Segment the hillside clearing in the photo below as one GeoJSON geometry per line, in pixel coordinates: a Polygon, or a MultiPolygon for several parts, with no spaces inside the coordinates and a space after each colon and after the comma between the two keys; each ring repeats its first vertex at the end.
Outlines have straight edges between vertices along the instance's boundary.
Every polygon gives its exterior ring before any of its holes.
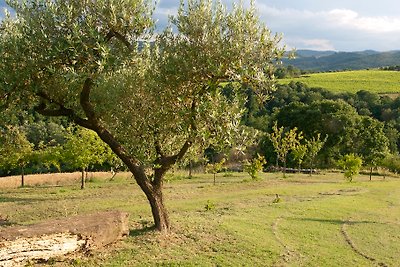
{"type": "Polygon", "coordinates": [[[317,73],[304,75],[298,78],[281,79],[277,81],[281,84],[287,84],[292,81],[305,83],[310,87],[318,87],[330,90],[334,92],[347,92],[356,93],[357,91],[364,90],[381,94],[387,94],[400,93],[400,72],[396,71],[368,70],[362,70],[358,71],[331,72],[321,73],[317,73]]]}
{"type": "Polygon", "coordinates": [[[115,245],[88,257],[74,256],[66,262],[51,261],[58,266],[178,266],[293,266],[374,266],[377,262],[394,267],[400,260],[400,179],[375,177],[370,183],[367,176],[359,176],[354,183],[345,182],[341,174],[326,174],[310,177],[306,175],[291,175],[286,179],[282,179],[280,174],[263,174],[261,181],[248,181],[248,175],[235,173],[230,175],[217,174],[217,186],[212,184],[212,176],[202,174],[192,179],[184,179],[182,175],[170,176],[170,180],[165,185],[165,193],[173,224],[173,232],[166,237],[148,230],[151,224],[151,216],[145,197],[130,178],[120,177],[113,181],[99,180],[88,184],[86,190],[81,190],[75,185],[60,187],[48,186],[13,189],[3,189],[0,195],[0,215],[10,224],[30,224],[50,219],[113,209],[130,212],[130,237],[115,245]],[[279,194],[281,202],[274,204],[275,194],[279,194]],[[375,259],[375,263],[362,255],[375,259]],[[205,205],[210,205],[210,210],[206,211],[205,205]]]}

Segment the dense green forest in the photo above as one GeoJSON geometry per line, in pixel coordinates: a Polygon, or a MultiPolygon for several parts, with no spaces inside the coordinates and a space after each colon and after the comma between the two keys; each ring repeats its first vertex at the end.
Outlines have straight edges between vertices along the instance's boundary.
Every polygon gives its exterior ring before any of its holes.
{"type": "MultiPolygon", "coordinates": [[[[244,118],[244,123],[264,132],[270,132],[275,121],[286,129],[296,128],[304,134],[305,139],[310,139],[319,134],[327,139],[318,157],[318,167],[335,167],[336,161],[345,154],[354,153],[362,157],[366,165],[371,164],[373,160],[370,155],[376,155],[380,160],[379,164],[384,165],[396,171],[395,160],[399,150],[399,140],[400,122],[399,118],[400,106],[400,97],[393,99],[388,96],[380,95],[366,91],[360,91],[356,93],[336,93],[320,88],[309,88],[305,84],[293,82],[287,85],[279,85],[277,90],[273,92],[269,101],[262,105],[253,97],[249,94],[247,105],[248,111],[244,118]]],[[[265,137],[260,144],[258,149],[267,159],[271,163],[275,163],[276,155],[269,139],[265,137]]]]}
{"type": "MultiPolygon", "coordinates": [[[[293,82],[287,85],[278,85],[277,90],[271,93],[269,100],[262,105],[251,90],[244,91],[246,111],[243,116],[242,123],[261,131],[257,147],[251,151],[249,157],[253,156],[257,153],[264,156],[267,160],[266,166],[276,165],[278,157],[267,133],[271,133],[274,122],[287,131],[296,127],[303,134],[304,138],[303,143],[319,136],[326,141],[313,164],[320,168],[329,168],[336,167],[336,161],[346,154],[353,153],[363,158],[365,166],[378,165],[374,160],[379,159],[379,165],[387,167],[394,171],[398,171],[397,162],[397,157],[400,146],[399,140],[400,122],[400,97],[395,98],[366,91],[360,91],[356,93],[336,93],[322,88],[311,88],[301,82],[293,82]]],[[[102,146],[96,136],[68,124],[66,120],[62,120],[58,118],[47,118],[36,114],[32,108],[28,113],[20,114],[4,111],[2,116],[1,127],[3,139],[7,136],[19,141],[12,141],[14,152],[8,155],[14,157],[14,161],[8,161],[3,157],[0,175],[20,174],[22,165],[25,173],[36,173],[54,171],[71,171],[84,169],[103,170],[117,169],[122,167],[121,162],[117,160],[106,146],[102,146]],[[86,163],[76,157],[83,154],[84,149],[91,155],[98,155],[91,158],[86,155],[86,163]],[[77,152],[73,152],[73,147],[77,147],[77,152]],[[85,140],[78,144],[78,140],[85,140]]],[[[289,167],[297,167],[294,153],[289,153],[287,162],[289,167]]],[[[205,153],[212,162],[214,157],[209,148],[205,153]]],[[[310,158],[306,157],[303,165],[310,168],[310,158]]],[[[229,94],[229,86],[225,86],[225,93],[229,94]]]]}

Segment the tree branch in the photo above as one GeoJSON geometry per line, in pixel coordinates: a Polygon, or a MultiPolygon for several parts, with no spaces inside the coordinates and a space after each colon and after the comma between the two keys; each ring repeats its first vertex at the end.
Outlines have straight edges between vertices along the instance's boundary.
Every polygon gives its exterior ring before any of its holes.
{"type": "Polygon", "coordinates": [[[163,159],[164,155],[162,151],[161,145],[159,139],[158,140],[157,135],[155,135],[155,139],[154,143],[156,152],[161,159],[162,157],[163,159]]]}
{"type": "Polygon", "coordinates": [[[105,39],[106,42],[108,42],[114,37],[118,39],[120,41],[131,51],[133,50],[131,43],[127,40],[127,38],[118,32],[113,30],[110,30],[106,36],[105,39]]]}
{"type": "Polygon", "coordinates": [[[74,110],[67,108],[61,103],[53,99],[46,93],[42,91],[36,94],[38,97],[50,103],[58,106],[58,109],[49,109],[45,102],[40,103],[34,110],[45,116],[65,116],[69,118],[77,124],[85,128],[95,131],[102,140],[107,143],[113,152],[124,162],[134,175],[135,179],[141,188],[148,193],[153,190],[153,186],[145,173],[145,171],[140,161],[135,157],[130,155],[124,147],[118,141],[112,133],[100,124],[96,116],[92,105],[90,102],[90,95],[92,84],[92,80],[88,77],[84,83],[82,91],[80,95],[80,104],[88,119],[84,119],[78,116],[74,110]]]}
{"type": "MultiPolygon", "coordinates": [[[[197,104],[196,99],[193,98],[191,108],[190,127],[190,131],[189,136],[181,148],[178,153],[172,156],[163,156],[156,161],[156,164],[162,165],[156,167],[153,183],[154,187],[160,187],[162,182],[163,175],[171,166],[183,158],[186,153],[193,144],[194,134],[196,133],[197,129],[195,122],[197,104]]],[[[156,151],[158,149],[156,144],[156,151]]]]}
{"type": "Polygon", "coordinates": [[[80,95],[80,104],[83,110],[89,121],[93,123],[98,124],[98,120],[95,114],[94,109],[91,103],[90,102],[90,98],[91,88],[93,84],[91,78],[87,78],[84,83],[83,88],[80,95]]]}
{"type": "Polygon", "coordinates": [[[87,120],[83,119],[76,115],[74,111],[71,109],[65,108],[63,105],[56,103],[59,106],[58,109],[49,109],[46,104],[42,102],[37,106],[34,109],[35,111],[44,116],[55,117],[59,117],[61,116],[68,117],[75,123],[85,128],[92,129],[93,129],[93,125],[87,120]]]}

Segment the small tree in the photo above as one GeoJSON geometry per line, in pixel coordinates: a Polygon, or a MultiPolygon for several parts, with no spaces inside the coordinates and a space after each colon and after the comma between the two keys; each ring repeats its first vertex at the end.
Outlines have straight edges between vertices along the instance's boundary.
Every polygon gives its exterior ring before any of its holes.
{"type": "Polygon", "coordinates": [[[354,154],[348,154],[344,156],[338,162],[338,166],[340,166],[344,171],[344,175],[346,179],[350,182],[352,182],[354,176],[359,174],[360,169],[362,165],[362,159],[354,154]]]}
{"type": "Polygon", "coordinates": [[[321,140],[321,135],[318,133],[316,137],[312,137],[310,140],[306,140],[306,144],[308,153],[308,157],[310,164],[310,175],[311,177],[312,173],[314,166],[315,158],[324,145],[328,137],[327,136],[323,139],[325,140],[321,140]]]}
{"type": "Polygon", "coordinates": [[[100,139],[95,132],[83,128],[79,128],[73,129],[69,128],[68,131],[67,140],[64,146],[63,157],[65,162],[69,163],[73,168],[77,168],[81,170],[81,189],[85,189],[85,173],[88,169],[90,165],[98,164],[102,164],[108,157],[112,152],[108,151],[110,149],[100,139]]]}
{"type": "Polygon", "coordinates": [[[243,165],[245,171],[250,175],[253,180],[257,180],[259,178],[258,175],[259,172],[262,171],[264,165],[267,163],[264,157],[258,154],[257,153],[257,157],[254,158],[250,161],[246,160],[243,165]]]}
{"type": "Polygon", "coordinates": [[[284,133],[284,128],[282,127],[278,128],[276,121],[272,129],[274,131],[268,135],[273,144],[276,153],[278,158],[283,164],[283,177],[285,177],[286,171],[286,162],[288,153],[297,147],[300,143],[303,138],[302,132],[297,133],[297,128],[290,129],[288,132],[284,133]]]}
{"type": "Polygon", "coordinates": [[[45,145],[41,142],[38,147],[38,148],[35,152],[35,161],[43,165],[45,168],[50,169],[51,167],[55,167],[59,172],[61,168],[61,167],[63,148],[61,145],[57,145],[53,146],[45,145]]]}
{"type": "Polygon", "coordinates": [[[298,164],[298,172],[302,171],[301,170],[301,166],[308,150],[307,145],[301,144],[300,144],[293,148],[292,153],[294,159],[298,164]]]}
{"type": "Polygon", "coordinates": [[[360,156],[362,157],[364,164],[370,168],[370,173],[369,176],[371,181],[373,168],[376,168],[378,164],[389,152],[389,141],[384,131],[384,124],[372,118],[368,117],[363,117],[361,121],[361,125],[362,125],[360,133],[359,132],[357,143],[359,147],[357,151],[360,156]]]}
{"type": "Polygon", "coordinates": [[[223,158],[220,162],[210,163],[209,162],[206,166],[206,172],[208,173],[212,173],[213,175],[213,183],[215,186],[216,182],[216,174],[221,171],[226,160],[223,158]]]}
{"type": "Polygon", "coordinates": [[[22,132],[16,127],[9,126],[4,129],[1,133],[0,140],[0,167],[5,168],[14,168],[18,167],[20,169],[21,177],[21,187],[24,187],[25,183],[25,168],[28,163],[32,160],[34,156],[33,145],[27,139],[24,133],[22,132]]]}

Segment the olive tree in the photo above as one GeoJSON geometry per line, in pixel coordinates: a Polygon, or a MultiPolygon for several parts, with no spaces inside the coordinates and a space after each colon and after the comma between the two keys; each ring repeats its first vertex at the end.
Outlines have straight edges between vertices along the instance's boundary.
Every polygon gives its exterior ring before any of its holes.
{"type": "Polygon", "coordinates": [[[230,138],[236,135],[243,108],[238,92],[243,84],[248,88],[252,88],[262,101],[273,87],[274,81],[273,75],[275,63],[282,57],[284,50],[279,44],[281,36],[271,34],[270,30],[260,22],[253,3],[248,10],[237,4],[228,11],[219,1],[205,0],[194,0],[182,1],[177,15],[170,19],[170,26],[154,35],[152,15],[154,8],[151,0],[100,0],[96,1],[86,0],[77,1],[71,0],[8,0],[7,3],[16,11],[16,17],[7,16],[1,23],[0,42],[0,90],[2,98],[14,103],[31,101],[36,103],[36,111],[47,116],[64,116],[76,124],[94,131],[126,165],[149,201],[156,229],[167,232],[170,224],[162,193],[164,174],[180,160],[195,142],[207,146],[216,142],[229,142],[230,138]],[[221,92],[221,84],[232,83],[235,90],[229,97],[221,92]]]}
{"type": "Polygon", "coordinates": [[[78,129],[68,128],[67,131],[66,142],[63,146],[63,150],[61,156],[64,162],[69,164],[71,167],[76,168],[81,170],[81,189],[85,189],[85,183],[88,169],[91,165],[104,163],[109,157],[109,147],[104,144],[96,134],[96,133],[90,130],[79,128],[78,129]],[[86,177],[84,176],[86,171],[86,177]]]}
{"type": "Polygon", "coordinates": [[[30,143],[26,137],[27,136],[16,127],[9,126],[3,129],[0,129],[0,168],[8,169],[13,168],[19,168],[21,173],[21,187],[25,187],[25,168],[27,164],[31,162],[34,158],[35,154],[33,150],[33,144],[30,143]]]}
{"type": "Polygon", "coordinates": [[[309,173],[311,177],[312,175],[315,159],[318,154],[321,150],[325,143],[326,143],[328,136],[326,135],[324,139],[321,139],[321,136],[318,132],[318,134],[310,139],[306,140],[307,154],[308,159],[310,164],[310,171],[309,173]]]}
{"type": "Polygon", "coordinates": [[[362,117],[360,124],[360,130],[357,139],[358,150],[359,154],[362,158],[365,165],[370,167],[370,172],[369,177],[371,181],[372,178],[372,172],[374,167],[376,168],[380,161],[385,158],[388,153],[389,155],[389,140],[384,132],[384,124],[376,120],[369,117],[362,117]]]}
{"type": "Polygon", "coordinates": [[[269,137],[273,145],[278,158],[283,164],[283,178],[286,174],[286,167],[287,155],[297,147],[300,145],[300,141],[304,138],[302,132],[297,132],[297,127],[290,129],[285,133],[283,126],[278,129],[277,122],[275,122],[272,128],[272,133],[268,134],[268,138],[269,137]]]}
{"type": "Polygon", "coordinates": [[[344,177],[351,183],[354,177],[354,176],[358,175],[363,162],[362,161],[361,157],[358,156],[352,153],[351,154],[347,154],[345,155],[337,162],[338,166],[342,168],[344,172],[344,177]]]}

